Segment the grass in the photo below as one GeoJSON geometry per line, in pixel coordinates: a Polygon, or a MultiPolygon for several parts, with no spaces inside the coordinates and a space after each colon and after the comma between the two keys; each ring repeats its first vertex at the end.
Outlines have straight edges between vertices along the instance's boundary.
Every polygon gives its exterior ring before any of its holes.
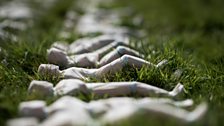
{"type": "MultiPolygon", "coordinates": [[[[185,86],[188,98],[193,98],[196,103],[203,101],[207,101],[209,105],[209,110],[205,118],[200,125],[223,125],[224,121],[222,120],[224,108],[224,94],[222,90],[224,86],[223,83],[223,57],[224,55],[222,47],[224,46],[223,37],[224,29],[223,31],[224,21],[222,14],[224,10],[222,6],[224,1],[218,0],[190,0],[186,1],[176,0],[169,1],[161,0],[151,0],[147,1],[143,0],[133,1],[124,0],[118,4],[124,6],[131,6],[139,14],[144,18],[144,23],[142,26],[147,32],[149,43],[154,47],[155,53],[150,60],[157,61],[165,58],[171,61],[168,67],[172,72],[179,68],[184,70],[183,76],[178,80],[173,80],[170,75],[172,74],[166,71],[168,70],[163,71],[163,74],[158,73],[155,78],[163,78],[156,83],[157,86],[165,86],[168,90],[172,83],[173,82],[178,81],[182,82],[185,86]]],[[[146,80],[155,74],[153,71],[145,73],[142,81],[146,80]]],[[[144,47],[150,47],[146,54],[150,54],[151,46],[141,46],[140,51],[144,47]]],[[[130,26],[131,22],[125,22],[130,26]]],[[[153,79],[148,81],[148,82],[153,81],[153,79]]],[[[154,124],[154,120],[151,124],[154,124]]]]}
{"type": "MultiPolygon", "coordinates": [[[[127,16],[122,24],[134,28],[141,28],[147,31],[147,37],[140,40],[133,39],[133,46],[138,50],[145,55],[145,59],[155,63],[167,58],[169,62],[166,67],[160,70],[153,69],[149,69],[145,67],[140,70],[125,68],[124,72],[118,72],[115,76],[106,78],[101,81],[138,81],[143,82],[160,87],[165,89],[170,90],[179,82],[184,84],[186,93],[185,98],[192,98],[198,104],[203,101],[208,102],[209,110],[203,121],[193,125],[223,125],[222,117],[224,117],[224,94],[222,90],[224,88],[223,83],[224,75],[223,62],[224,53],[222,47],[224,47],[223,38],[223,34],[224,20],[222,14],[224,12],[222,0],[190,0],[186,1],[176,0],[171,1],[159,0],[144,0],[132,1],[124,0],[116,3],[113,7],[125,6],[129,6],[133,8],[134,12],[133,16],[140,14],[144,18],[144,22],[139,26],[134,26],[130,19],[133,18],[127,16]],[[179,78],[173,77],[173,73],[179,69],[183,70],[183,75],[179,78]]],[[[46,58],[46,49],[55,41],[59,39],[57,35],[61,27],[65,12],[69,9],[71,0],[60,1],[58,0],[56,4],[43,13],[38,14],[35,18],[34,26],[26,31],[19,34],[19,42],[14,42],[10,40],[5,40],[0,42],[1,51],[0,52],[0,83],[0,125],[3,125],[6,120],[12,118],[17,117],[17,109],[19,102],[38,98],[35,96],[28,96],[27,91],[28,86],[32,79],[44,80],[48,80],[52,82],[57,82],[57,79],[39,77],[36,72],[38,67],[41,63],[47,63],[46,58]]],[[[123,122],[118,125],[171,125],[176,124],[170,119],[166,124],[162,121],[148,115],[141,115],[140,118],[136,118],[123,122]]],[[[80,98],[86,101],[97,98],[91,96],[85,96],[79,95],[80,98]]],[[[41,6],[31,2],[31,6],[38,9],[41,6]]],[[[50,103],[56,99],[45,99],[50,103]]],[[[78,36],[73,36],[72,39],[74,39],[78,36]]]]}

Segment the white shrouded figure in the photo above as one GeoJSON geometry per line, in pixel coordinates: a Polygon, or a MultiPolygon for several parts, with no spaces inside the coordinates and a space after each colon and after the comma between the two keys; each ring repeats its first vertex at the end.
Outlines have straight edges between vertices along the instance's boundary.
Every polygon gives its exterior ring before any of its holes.
{"type": "Polygon", "coordinates": [[[144,83],[138,82],[119,82],[99,83],[86,83],[80,80],[76,79],[64,79],[59,82],[54,88],[52,87],[48,87],[49,89],[48,88],[49,91],[54,90],[54,91],[55,92],[49,92],[48,95],[47,95],[46,90],[42,90],[45,84],[47,84],[50,82],[42,81],[32,81],[28,90],[30,94],[31,93],[37,93],[42,94],[46,96],[51,96],[54,94],[55,96],[70,95],[76,95],[80,93],[88,94],[92,93],[96,96],[111,96],[109,97],[118,96],[124,96],[132,94],[135,94],[143,96],[149,96],[172,97],[176,97],[180,96],[183,92],[184,87],[181,83],[177,84],[175,88],[171,91],[169,91],[153,86],[144,83]]]}
{"type": "Polygon", "coordinates": [[[128,44],[129,42],[129,41],[128,37],[121,35],[117,34],[115,35],[102,35],[92,38],[82,38],[78,39],[72,43],[70,44],[68,44],[64,42],[56,42],[50,47],[55,48],[56,48],[66,52],[68,55],[77,54],[88,53],[99,49],[105,46],[114,42],[115,41],[119,41],[125,43],[123,44],[128,44]]]}
{"type": "Polygon", "coordinates": [[[41,75],[48,76],[59,76],[66,79],[72,78],[75,79],[88,80],[89,78],[100,79],[104,77],[109,74],[114,74],[119,71],[126,66],[129,66],[140,69],[141,68],[144,66],[147,66],[155,68],[159,68],[164,66],[167,62],[167,60],[164,60],[159,63],[156,65],[153,64],[140,58],[128,55],[123,55],[122,57],[115,60],[99,68],[93,69],[81,68],[75,67],[71,67],[67,69],[61,71],[58,66],[50,64],[41,64],[38,69],[38,73],[41,75]]]}
{"type": "MultiPolygon", "coordinates": [[[[127,120],[131,119],[135,117],[144,116],[144,119],[151,116],[156,117],[159,119],[171,119],[179,124],[184,123],[189,123],[197,121],[204,116],[207,109],[207,104],[203,103],[196,107],[196,109],[191,112],[185,110],[184,107],[190,107],[193,105],[193,101],[189,99],[182,101],[175,101],[170,99],[164,98],[149,98],[137,99],[126,97],[118,97],[98,100],[94,100],[88,103],[84,102],[77,98],[69,96],[64,96],[56,101],[50,105],[46,107],[42,107],[43,110],[46,110],[47,117],[40,123],[41,126],[58,125],[62,126],[63,125],[90,125],[99,124],[101,125],[118,123],[127,120]]],[[[33,108],[31,105],[32,101],[28,101],[29,105],[25,102],[21,103],[27,105],[22,108],[24,110],[27,108],[33,108]]],[[[30,109],[25,110],[32,115],[36,115],[36,111],[30,109]]]]}
{"type": "Polygon", "coordinates": [[[140,54],[136,51],[125,46],[120,46],[125,44],[122,42],[113,42],[95,51],[88,53],[79,54],[73,55],[68,55],[66,52],[56,48],[51,48],[48,50],[48,54],[47,56],[48,62],[53,64],[61,66],[66,68],[74,66],[83,67],[94,67],[103,66],[117,59],[126,54],[134,56],[140,57],[140,54]],[[115,48],[114,50],[112,49],[115,48]]]}

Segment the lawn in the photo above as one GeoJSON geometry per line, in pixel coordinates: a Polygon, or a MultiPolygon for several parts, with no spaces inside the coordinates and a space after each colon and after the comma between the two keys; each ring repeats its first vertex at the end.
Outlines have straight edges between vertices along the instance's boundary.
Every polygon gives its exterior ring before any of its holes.
{"type": "MultiPolygon", "coordinates": [[[[200,125],[223,125],[224,121],[222,119],[224,116],[223,112],[224,110],[224,94],[222,90],[224,88],[223,81],[224,69],[223,65],[224,57],[224,53],[223,49],[224,45],[224,19],[223,15],[224,9],[222,6],[224,1],[220,0],[190,0],[186,1],[178,0],[167,1],[163,0],[144,0],[132,1],[124,0],[118,4],[125,6],[130,6],[139,14],[144,18],[144,24],[141,26],[148,32],[148,42],[152,44],[158,52],[153,59],[157,59],[162,57],[170,59],[172,63],[170,67],[173,70],[180,68],[184,69],[184,74],[179,81],[186,85],[187,98],[193,98],[197,103],[201,101],[207,101],[209,105],[209,110],[207,115],[200,125]]],[[[170,79],[165,85],[170,85],[170,79]]],[[[149,76],[146,73],[145,76],[149,76]]]]}
{"type": "MultiPolygon", "coordinates": [[[[195,125],[224,125],[223,117],[224,117],[224,87],[223,83],[224,77],[224,52],[222,48],[224,45],[224,8],[221,6],[224,5],[224,1],[220,0],[190,0],[186,1],[178,0],[167,1],[163,0],[142,0],[132,1],[126,0],[118,1],[108,8],[125,7],[131,7],[134,15],[125,17],[121,25],[129,26],[134,29],[145,29],[147,38],[132,38],[134,48],[144,54],[146,60],[156,63],[164,59],[168,59],[169,63],[166,67],[160,70],[150,69],[144,67],[140,70],[126,68],[125,72],[120,72],[114,77],[108,77],[101,81],[138,81],[147,83],[169,90],[171,90],[179,81],[185,85],[185,98],[192,98],[196,104],[206,101],[209,107],[208,112],[203,120],[195,125]],[[142,24],[137,27],[133,25],[132,17],[139,15],[144,19],[142,24]],[[173,73],[178,69],[182,70],[184,74],[179,78],[173,77],[173,73]]],[[[72,5],[72,0],[66,0],[62,1],[58,0],[56,4],[47,9],[44,13],[38,13],[34,21],[34,26],[21,33],[17,33],[19,37],[18,42],[14,42],[10,39],[6,40],[0,40],[0,62],[0,125],[3,125],[7,119],[18,117],[17,112],[18,104],[22,101],[37,99],[37,97],[28,95],[27,90],[30,81],[34,79],[41,80],[46,80],[57,83],[58,79],[52,78],[47,78],[39,77],[37,73],[38,66],[42,63],[47,63],[46,56],[46,51],[53,42],[59,40],[58,33],[61,29],[63,20],[66,12],[72,5]]],[[[164,121],[158,120],[151,116],[149,117],[141,118],[125,121],[119,125],[173,125],[174,123],[170,120],[164,124],[164,121]]],[[[30,6],[37,10],[42,7],[36,3],[30,2],[30,6]]],[[[97,99],[92,96],[85,97],[79,96],[82,99],[88,101],[92,99],[97,99]]],[[[45,99],[50,103],[56,99],[45,99]]],[[[69,41],[78,37],[75,34],[69,41]]]]}

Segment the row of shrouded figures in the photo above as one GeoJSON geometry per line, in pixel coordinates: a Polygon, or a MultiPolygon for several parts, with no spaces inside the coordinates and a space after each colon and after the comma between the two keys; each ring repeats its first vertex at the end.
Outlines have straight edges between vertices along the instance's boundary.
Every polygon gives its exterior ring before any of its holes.
{"type": "MultiPolygon", "coordinates": [[[[78,40],[70,45],[66,45],[65,43],[54,43],[48,51],[48,61],[54,64],[41,64],[38,70],[39,74],[45,76],[55,76],[63,78],[54,88],[52,83],[44,81],[39,81],[35,80],[31,82],[28,90],[29,94],[36,94],[48,97],[54,97],[63,96],[47,108],[44,101],[33,101],[23,102],[20,104],[19,111],[20,115],[27,117],[34,117],[43,121],[39,124],[44,126],[53,125],[81,125],[98,124],[100,125],[118,123],[122,121],[137,117],[153,115],[151,116],[166,119],[172,119],[179,123],[189,123],[197,121],[203,116],[207,109],[207,105],[203,103],[190,112],[184,109],[193,105],[193,101],[189,99],[182,101],[175,101],[171,99],[180,99],[184,89],[183,85],[179,83],[171,92],[151,85],[139,82],[120,82],[98,83],[89,83],[83,82],[91,78],[100,79],[106,75],[109,76],[119,71],[127,65],[140,69],[143,66],[154,67],[158,70],[168,62],[165,60],[156,65],[140,58],[142,56],[136,51],[131,49],[127,46],[124,46],[123,41],[118,41],[112,37],[99,36],[88,40],[84,39],[78,40]],[[98,97],[108,96],[109,97],[114,97],[109,99],[93,101],[86,103],[76,98],[69,97],[65,95],[75,96],[80,94],[88,95],[91,94],[98,97]],[[147,97],[138,99],[123,97],[115,97],[117,96],[124,96],[131,95],[134,94],[147,97]],[[91,69],[78,67],[75,67],[76,65],[86,67],[91,67],[91,69]],[[56,65],[60,65],[65,70],[59,70],[59,66],[56,65]],[[101,60],[104,64],[100,64],[101,60]],[[72,50],[78,51],[80,52],[75,52],[72,50]],[[121,42],[123,46],[120,46],[121,42]]],[[[23,118],[25,119],[33,123],[38,123],[38,121],[33,118],[23,118]]],[[[10,124],[18,123],[18,120],[9,121],[10,124]]]]}
{"type": "Polygon", "coordinates": [[[102,15],[104,11],[102,11],[95,7],[97,2],[92,0],[88,0],[92,2],[81,2],[87,4],[85,14],[79,19],[77,29],[78,33],[87,34],[85,33],[100,31],[103,35],[92,38],[81,38],[70,44],[59,42],[54,43],[47,52],[47,57],[49,64],[41,64],[38,69],[38,73],[42,76],[58,77],[63,79],[55,85],[49,82],[34,80],[30,83],[28,90],[29,94],[37,94],[46,97],[62,97],[47,107],[45,101],[32,101],[22,102],[19,107],[19,114],[24,117],[32,117],[30,118],[22,118],[9,121],[8,124],[14,126],[25,122],[31,125],[53,126],[94,125],[104,125],[118,123],[126,120],[131,121],[132,118],[144,118],[172,119],[178,123],[187,124],[198,121],[205,113],[207,109],[207,105],[203,103],[199,105],[192,111],[187,111],[187,109],[193,105],[193,101],[189,99],[181,101],[176,101],[172,99],[179,99],[183,93],[184,87],[182,84],[178,83],[171,92],[145,83],[137,82],[130,82],[86,83],[85,81],[93,79],[98,81],[102,80],[105,76],[109,77],[120,71],[127,66],[140,69],[144,66],[150,69],[161,69],[169,62],[165,59],[157,64],[149,62],[143,59],[143,55],[129,46],[129,38],[126,33],[127,32],[127,28],[115,26],[114,24],[116,19],[113,13],[102,15]],[[87,95],[93,94],[91,95],[99,97],[107,96],[111,98],[100,100],[93,100],[88,103],[82,101],[74,97],[65,95],[69,95],[76,96],[80,94],[87,95]],[[128,97],[116,97],[119,96],[129,96],[131,95],[136,95],[146,97],[137,99],[128,97]]]}

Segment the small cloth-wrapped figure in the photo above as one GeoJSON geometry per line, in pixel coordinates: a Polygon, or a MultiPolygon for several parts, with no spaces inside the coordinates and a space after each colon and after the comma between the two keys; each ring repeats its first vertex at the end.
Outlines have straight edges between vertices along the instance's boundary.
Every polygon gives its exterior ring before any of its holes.
{"type": "Polygon", "coordinates": [[[99,49],[105,46],[114,42],[115,41],[119,41],[124,43],[127,44],[129,43],[129,41],[128,37],[121,35],[118,34],[114,35],[102,35],[92,38],[82,38],[78,39],[72,43],[70,44],[68,44],[64,42],[56,42],[50,47],[52,48],[56,48],[65,52],[69,55],[78,54],[88,53],[99,49]]]}
{"type": "Polygon", "coordinates": [[[58,66],[50,64],[41,64],[38,69],[38,73],[41,75],[46,76],[60,76],[63,78],[67,79],[71,78],[85,80],[89,80],[89,78],[100,79],[104,77],[109,74],[114,74],[119,71],[126,66],[128,66],[140,69],[141,68],[144,66],[147,66],[156,68],[160,68],[164,66],[169,61],[165,60],[162,61],[156,65],[137,57],[132,56],[128,55],[123,55],[122,57],[115,60],[99,68],[93,69],[81,68],[75,67],[71,67],[67,69],[61,71],[58,66]]]}
{"type": "MultiPolygon", "coordinates": [[[[163,89],[143,83],[139,82],[119,82],[99,83],[86,83],[80,80],[76,79],[64,79],[59,82],[54,88],[49,89],[49,91],[54,90],[54,94],[56,96],[69,95],[76,95],[80,93],[89,94],[93,93],[96,96],[124,96],[128,95],[135,94],[143,96],[158,96],[163,97],[161,96],[168,97],[178,97],[182,95],[184,87],[181,83],[177,84],[175,88],[171,91],[167,91],[163,89]]],[[[35,93],[39,92],[39,94],[47,95],[46,91],[42,90],[41,86],[45,86],[44,85],[49,83],[50,82],[40,81],[32,81],[28,89],[29,93],[35,93]]],[[[53,92],[49,92],[48,94],[50,94],[47,96],[52,96],[53,92]]]]}
{"type": "MultiPolygon", "coordinates": [[[[190,107],[193,105],[193,101],[189,99],[181,101],[176,101],[166,98],[143,98],[138,99],[126,97],[118,97],[106,99],[98,100],[94,100],[88,103],[84,102],[77,98],[69,96],[64,96],[59,99],[50,105],[43,108],[47,111],[47,116],[41,121],[39,125],[44,126],[48,126],[55,125],[59,126],[70,125],[105,125],[119,123],[126,120],[131,121],[133,120],[129,120],[138,117],[144,117],[144,119],[150,118],[150,116],[160,119],[165,120],[170,119],[180,125],[185,124],[189,124],[193,122],[196,122],[204,116],[207,110],[207,106],[204,102],[198,106],[194,110],[190,112],[184,109],[186,107],[190,107]]],[[[27,112],[32,115],[36,115],[36,111],[28,110],[27,112]]],[[[29,104],[31,106],[25,106],[31,108],[33,104],[29,104]]],[[[28,103],[24,102],[20,104],[26,104],[28,103]]],[[[29,101],[31,103],[34,101],[29,101]]],[[[9,126],[14,126],[13,124],[9,126]]]]}
{"type": "Polygon", "coordinates": [[[134,56],[140,57],[140,54],[136,51],[125,46],[119,46],[125,44],[122,42],[113,42],[95,51],[89,53],[85,53],[76,55],[72,55],[68,56],[68,55],[66,52],[56,48],[52,48],[48,50],[48,57],[47,55],[48,62],[66,68],[74,66],[81,67],[94,67],[103,66],[126,54],[134,56]],[[113,48],[117,48],[115,49],[113,51],[113,48]]]}

